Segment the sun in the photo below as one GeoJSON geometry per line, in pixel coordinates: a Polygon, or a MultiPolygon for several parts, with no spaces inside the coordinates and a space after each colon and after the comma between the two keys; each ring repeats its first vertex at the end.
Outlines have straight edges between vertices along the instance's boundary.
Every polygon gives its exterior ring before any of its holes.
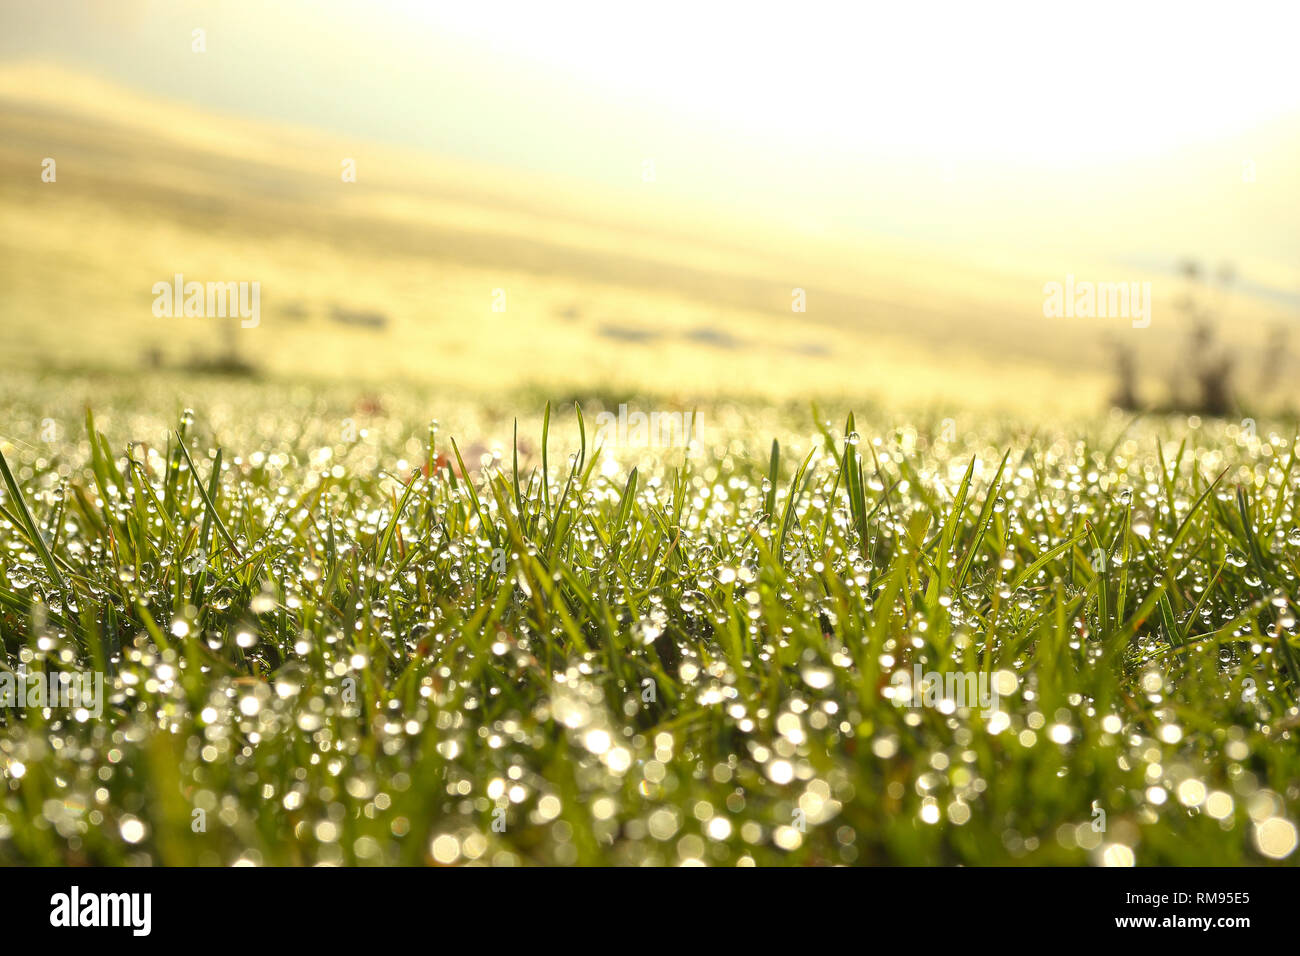
{"type": "Polygon", "coordinates": [[[1230,17],[1205,18],[1177,3],[938,5],[810,3],[790,11],[671,0],[651,6],[580,2],[541,5],[515,2],[428,5],[411,0],[389,0],[398,11],[480,52],[484,73],[537,71],[578,81],[628,110],[661,110],[769,139],[815,137],[850,152],[944,155],[955,161],[1000,159],[1064,165],[1147,156],[1300,109],[1289,30],[1278,21],[1300,25],[1300,14],[1280,5],[1236,7],[1230,17]]]}

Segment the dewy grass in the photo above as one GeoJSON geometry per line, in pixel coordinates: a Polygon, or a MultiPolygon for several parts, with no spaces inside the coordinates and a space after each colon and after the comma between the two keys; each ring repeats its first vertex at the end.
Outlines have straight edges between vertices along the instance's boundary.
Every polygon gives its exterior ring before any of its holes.
{"type": "MultiPolygon", "coordinates": [[[[0,861],[9,863],[332,864],[1295,864],[1299,774],[1296,622],[1300,545],[1294,439],[1184,421],[1026,435],[989,423],[943,436],[939,427],[762,415],[763,426],[719,410],[699,450],[597,447],[572,408],[548,408],[536,440],[505,418],[452,440],[407,410],[375,414],[351,436],[321,412],[288,426],[253,404],[217,424],[187,412],[179,423],[108,407],[105,428],[64,415],[54,440],[14,434],[0,463],[0,630],[5,674],[106,673],[104,712],[14,706],[0,713],[0,861]]],[[[15,403],[7,435],[25,419],[15,403]]]]}

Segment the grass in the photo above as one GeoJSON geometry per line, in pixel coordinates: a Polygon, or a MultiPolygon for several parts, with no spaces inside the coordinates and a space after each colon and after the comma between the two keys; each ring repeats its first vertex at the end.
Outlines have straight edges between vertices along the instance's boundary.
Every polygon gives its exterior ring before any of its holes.
{"type": "Polygon", "coordinates": [[[419,397],[356,413],[327,396],[243,384],[193,387],[210,404],[177,416],[89,384],[90,412],[70,393],[18,381],[7,399],[0,523],[0,631],[6,669],[106,671],[103,716],[34,707],[0,711],[0,862],[43,864],[1019,864],[1294,864],[1299,776],[1296,621],[1300,548],[1295,437],[1289,432],[1169,419],[1026,431],[995,421],[903,424],[881,415],[711,405],[702,449],[601,447],[591,407],[528,408],[518,424],[507,407],[439,401],[440,427],[419,397]],[[915,664],[925,673],[989,675],[997,706],[897,706],[915,664]]]}

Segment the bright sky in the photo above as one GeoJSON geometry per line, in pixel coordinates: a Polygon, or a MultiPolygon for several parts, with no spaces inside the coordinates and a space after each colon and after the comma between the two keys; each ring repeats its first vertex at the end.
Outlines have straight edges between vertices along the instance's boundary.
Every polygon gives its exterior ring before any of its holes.
{"type": "Polygon", "coordinates": [[[488,51],[498,63],[514,58],[636,99],[775,136],[818,135],[858,148],[941,150],[976,156],[1011,156],[1058,163],[1138,155],[1255,124],[1300,108],[1300,60],[1295,49],[1300,7],[1292,4],[1086,3],[882,3],[712,4],[695,0],[623,4],[600,0],[554,3],[514,2],[430,3],[419,0],[386,0],[391,8],[488,51]]]}
{"type": "Polygon", "coordinates": [[[330,129],[363,140],[394,141],[480,162],[640,189],[644,160],[653,158],[663,194],[780,210],[819,229],[859,229],[946,242],[1086,240],[1116,256],[1170,262],[1177,253],[1259,259],[1274,274],[1295,270],[1300,244],[1292,219],[1300,191],[1300,5],[1292,0],[1207,4],[1100,0],[1077,3],[759,2],[560,0],[46,0],[38,4],[0,3],[0,58],[43,57],[199,107],[330,129]],[[194,27],[206,28],[208,52],[199,58],[189,48],[194,27]],[[1259,181],[1243,193],[1241,168],[1257,164],[1259,181]]]}
{"type": "Polygon", "coordinates": [[[777,4],[667,0],[645,3],[595,0],[268,0],[113,0],[48,0],[41,4],[4,4],[0,53],[71,54],[93,65],[192,95],[209,90],[202,75],[175,68],[189,55],[186,25],[208,27],[211,59],[236,67],[219,77],[224,100],[252,111],[295,111],[346,127],[358,122],[355,99],[329,79],[345,76],[378,116],[417,108],[440,121],[453,141],[468,118],[428,92],[434,87],[468,102],[492,103],[500,126],[526,125],[538,91],[568,92],[571,111],[603,111],[613,126],[671,115],[680,123],[786,141],[802,137],[853,150],[947,153],[958,160],[993,156],[1066,164],[1143,155],[1300,111],[1300,6],[1292,2],[1198,4],[1183,2],[862,3],[816,0],[777,4]]]}

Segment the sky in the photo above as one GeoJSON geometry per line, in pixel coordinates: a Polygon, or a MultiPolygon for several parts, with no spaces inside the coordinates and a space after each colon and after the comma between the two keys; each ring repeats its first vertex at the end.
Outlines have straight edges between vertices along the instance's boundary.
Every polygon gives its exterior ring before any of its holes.
{"type": "Polygon", "coordinates": [[[413,144],[446,148],[509,165],[522,157],[510,141],[532,128],[545,130],[525,153],[539,163],[571,165],[576,151],[613,137],[641,137],[648,146],[667,124],[691,134],[751,138],[797,150],[802,140],[849,152],[1017,161],[1065,165],[1148,155],[1300,111],[1300,61],[1294,55],[1295,4],[1088,3],[898,4],[804,2],[794,6],[670,1],[643,4],[561,0],[555,3],[417,0],[52,0],[31,4],[0,4],[0,53],[60,57],[141,86],[228,110],[325,125],[413,144]],[[192,70],[190,28],[208,30],[208,70],[192,70]]]}
{"type": "Polygon", "coordinates": [[[1300,238],[1281,221],[1259,222],[1262,210],[1284,207],[1297,197],[1296,143],[1300,141],[1300,59],[1294,52],[1300,5],[1281,3],[990,3],[761,3],[451,2],[417,0],[48,0],[36,4],[0,0],[0,58],[50,60],[196,106],[424,149],[489,165],[637,189],[650,162],[664,194],[771,211],[811,231],[865,231],[969,248],[974,242],[1105,245],[1117,260],[1172,260],[1183,238],[1189,253],[1260,261],[1257,279],[1287,285],[1287,264],[1300,259],[1300,238]],[[1245,164],[1259,168],[1255,197],[1240,196],[1245,164]],[[194,28],[206,30],[204,55],[192,51],[194,28]],[[1189,194],[1205,207],[1205,215],[1187,216],[1189,194]]]}

